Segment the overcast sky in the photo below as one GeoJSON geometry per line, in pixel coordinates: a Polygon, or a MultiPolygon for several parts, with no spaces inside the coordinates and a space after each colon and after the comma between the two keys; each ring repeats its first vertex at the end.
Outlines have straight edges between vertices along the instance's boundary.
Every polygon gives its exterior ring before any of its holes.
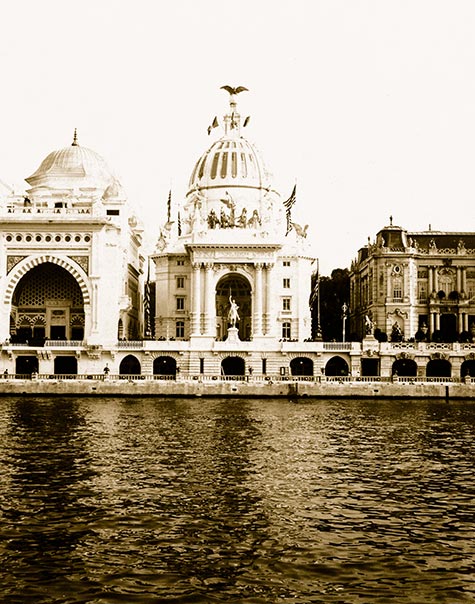
{"type": "Polygon", "coordinates": [[[0,179],[21,188],[49,152],[71,144],[74,127],[78,128],[79,143],[100,153],[119,177],[154,243],[157,239],[159,226],[165,217],[168,192],[171,186],[175,206],[183,199],[194,163],[213,141],[206,129],[215,115],[221,116],[228,107],[228,94],[220,89],[223,84],[246,86],[250,91],[239,95],[239,112],[252,118],[243,134],[260,149],[284,200],[297,181],[297,199],[293,221],[309,225],[309,235],[324,274],[349,266],[358,249],[390,220],[410,230],[474,231],[475,183],[475,0],[269,0],[134,0],[28,1],[2,2],[0,41],[2,84],[0,123],[0,179]]]}

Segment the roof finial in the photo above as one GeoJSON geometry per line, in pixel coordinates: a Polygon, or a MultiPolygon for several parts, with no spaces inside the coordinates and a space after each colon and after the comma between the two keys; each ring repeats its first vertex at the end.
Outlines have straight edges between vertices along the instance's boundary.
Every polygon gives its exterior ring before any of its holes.
{"type": "Polygon", "coordinates": [[[74,134],[73,139],[72,146],[79,146],[77,140],[77,128],[74,129],[74,134]]]}
{"type": "Polygon", "coordinates": [[[236,110],[236,95],[244,91],[248,91],[248,89],[242,86],[234,87],[227,85],[220,87],[227,91],[230,95],[230,113],[225,116],[225,132],[227,135],[231,131],[236,130],[239,136],[240,119],[240,115],[236,110]]]}

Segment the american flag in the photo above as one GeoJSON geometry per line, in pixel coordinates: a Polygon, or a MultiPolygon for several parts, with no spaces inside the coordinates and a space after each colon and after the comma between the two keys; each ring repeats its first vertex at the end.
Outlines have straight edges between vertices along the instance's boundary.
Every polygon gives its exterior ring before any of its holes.
{"type": "Polygon", "coordinates": [[[296,201],[296,186],[295,184],[290,196],[283,204],[286,210],[286,218],[287,224],[286,237],[292,228],[291,210],[296,201]]]}

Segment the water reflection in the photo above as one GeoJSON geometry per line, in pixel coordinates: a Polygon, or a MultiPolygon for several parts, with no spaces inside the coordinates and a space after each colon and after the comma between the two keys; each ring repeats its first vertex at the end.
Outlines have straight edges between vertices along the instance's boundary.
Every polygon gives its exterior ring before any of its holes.
{"type": "Polygon", "coordinates": [[[474,467],[475,411],[473,404],[420,401],[318,401],[298,405],[287,401],[177,400],[40,400],[0,399],[0,474],[2,515],[0,525],[0,594],[3,602],[91,602],[95,604],[155,602],[267,602],[382,603],[473,602],[475,595],[474,467]]]}

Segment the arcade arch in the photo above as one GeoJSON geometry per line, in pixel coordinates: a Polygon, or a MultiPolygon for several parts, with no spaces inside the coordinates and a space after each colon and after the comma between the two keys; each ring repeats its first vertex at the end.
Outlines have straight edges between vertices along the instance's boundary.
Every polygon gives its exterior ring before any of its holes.
{"type": "Polygon", "coordinates": [[[291,375],[296,376],[313,376],[313,372],[314,366],[313,362],[310,358],[306,357],[297,357],[292,359],[290,363],[290,371],[291,375]]]}
{"type": "Polygon", "coordinates": [[[74,275],[64,267],[52,262],[43,262],[32,266],[18,278],[10,297],[11,305],[10,337],[12,342],[21,342],[40,343],[46,338],[53,340],[80,340],[84,339],[85,313],[85,306],[83,290],[74,275]]]}
{"type": "Polygon", "coordinates": [[[159,356],[154,359],[153,364],[153,374],[157,375],[176,376],[177,370],[177,366],[175,358],[168,356],[159,356]]]}
{"type": "Polygon", "coordinates": [[[243,276],[236,273],[232,273],[225,276],[220,279],[216,287],[216,308],[217,340],[225,340],[228,334],[229,322],[230,297],[234,300],[238,306],[238,310],[239,320],[235,323],[238,330],[239,339],[243,341],[247,341],[251,339],[252,333],[252,299],[251,286],[248,280],[243,276]]]}
{"type": "Polygon", "coordinates": [[[349,366],[346,360],[339,356],[334,356],[326,363],[325,368],[325,375],[334,377],[337,376],[343,377],[349,375],[349,366]]]}
{"type": "Polygon", "coordinates": [[[139,360],[133,355],[128,355],[123,358],[119,366],[119,375],[141,375],[141,366],[139,360]]]}
{"type": "Polygon", "coordinates": [[[412,359],[397,359],[392,366],[392,375],[397,375],[403,377],[417,377],[417,366],[416,362],[412,359]]]}
{"type": "Polygon", "coordinates": [[[221,373],[226,376],[241,376],[245,375],[245,363],[244,359],[238,356],[228,356],[222,360],[221,365],[221,373]]]}

